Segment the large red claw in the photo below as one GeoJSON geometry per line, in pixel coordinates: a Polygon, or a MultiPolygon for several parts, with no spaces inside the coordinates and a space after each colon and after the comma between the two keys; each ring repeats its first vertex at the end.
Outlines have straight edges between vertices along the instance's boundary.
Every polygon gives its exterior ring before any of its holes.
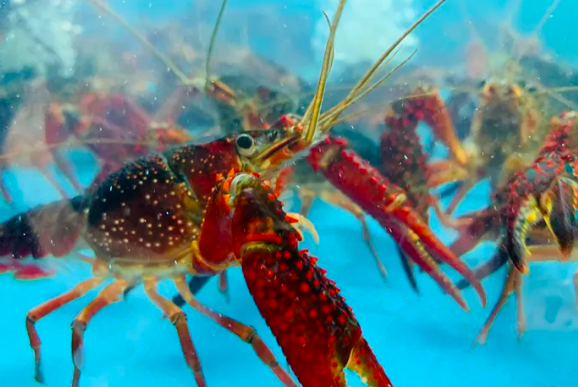
{"type": "Polygon", "coordinates": [[[303,387],[347,386],[344,369],[349,368],[356,372],[369,386],[382,387],[392,387],[390,382],[362,334],[361,329],[351,310],[346,304],[337,287],[324,275],[324,271],[314,264],[316,260],[305,252],[300,252],[293,248],[282,248],[271,249],[271,243],[248,247],[242,255],[242,267],[249,291],[253,296],[259,310],[281,347],[293,371],[303,387]]]}
{"type": "Polygon", "coordinates": [[[465,309],[467,309],[465,302],[451,280],[440,270],[435,259],[450,266],[465,278],[476,290],[484,307],[486,303],[486,295],[480,283],[475,276],[459,258],[434,235],[427,225],[415,211],[404,203],[405,197],[402,189],[392,184],[377,171],[353,152],[346,149],[346,144],[344,140],[336,138],[329,138],[312,149],[308,159],[313,169],[321,173],[338,189],[365,211],[378,221],[415,263],[432,276],[437,283],[465,309]]]}
{"type": "Polygon", "coordinates": [[[232,228],[235,255],[240,258],[245,280],[259,310],[283,351],[294,373],[303,387],[347,387],[344,371],[347,367],[357,373],[369,387],[392,387],[391,383],[363,336],[362,331],[351,309],[346,303],[335,283],[325,276],[325,271],[316,265],[317,259],[311,256],[304,250],[298,251],[299,234],[292,224],[294,220],[287,217],[271,188],[252,175],[240,174],[231,179],[229,201],[233,209],[232,228]]]}

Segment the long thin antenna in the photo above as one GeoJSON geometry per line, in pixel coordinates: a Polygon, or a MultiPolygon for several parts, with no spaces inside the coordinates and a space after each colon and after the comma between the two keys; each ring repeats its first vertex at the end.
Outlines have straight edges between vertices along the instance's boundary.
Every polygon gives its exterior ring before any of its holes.
{"type": "MultiPolygon", "coordinates": [[[[554,0],[546,10],[544,14],[534,29],[531,35],[535,36],[537,38],[539,34],[544,26],[548,21],[559,5],[562,0],[554,0]]],[[[528,50],[529,44],[525,44],[517,55],[517,62],[526,54],[528,50]]]]}
{"type": "Polygon", "coordinates": [[[131,34],[164,63],[171,72],[185,85],[189,83],[188,77],[166,56],[145,38],[135,29],[121,16],[116,12],[103,0],[86,0],[90,3],[115,20],[131,34]]]}
{"type": "MultiPolygon", "coordinates": [[[[322,67],[320,76],[315,96],[310,106],[307,111],[311,110],[311,118],[309,121],[305,139],[308,143],[312,142],[316,129],[320,114],[326,84],[332,62],[335,36],[336,32],[346,1],[347,0],[340,0],[339,4],[332,23],[331,24],[329,37],[326,45],[322,67]]],[[[308,117],[304,117],[306,120],[308,117]]]]}
{"type": "Polygon", "coordinates": [[[210,76],[210,65],[216,39],[218,32],[228,1],[229,0],[223,0],[221,5],[217,19],[211,35],[205,66],[205,89],[208,89],[211,83],[210,76]]]}
{"type": "MultiPolygon", "coordinates": [[[[401,43],[408,35],[412,32],[426,19],[442,5],[447,0],[440,0],[435,4],[426,12],[401,35],[371,67],[348,95],[341,103],[337,105],[339,108],[339,112],[331,119],[336,120],[344,110],[351,106],[352,102],[359,91],[369,83],[381,65],[389,56],[401,43]]],[[[326,126],[324,130],[328,130],[330,128],[326,126]]]]}

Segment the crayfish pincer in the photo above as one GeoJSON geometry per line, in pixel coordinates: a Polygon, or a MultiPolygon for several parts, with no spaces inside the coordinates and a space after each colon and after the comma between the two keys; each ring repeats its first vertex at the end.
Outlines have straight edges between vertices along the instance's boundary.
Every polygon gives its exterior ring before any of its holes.
{"type": "Polygon", "coordinates": [[[295,374],[304,387],[346,386],[344,367],[353,370],[370,386],[383,387],[392,385],[362,334],[359,324],[334,283],[325,276],[325,271],[316,265],[317,259],[309,255],[307,251],[298,249],[300,234],[293,225],[298,221],[283,211],[282,206],[272,190],[255,175],[239,174],[229,178],[224,184],[220,194],[223,202],[231,208],[232,237],[235,255],[239,257],[246,282],[260,312],[275,336],[295,374]]]}

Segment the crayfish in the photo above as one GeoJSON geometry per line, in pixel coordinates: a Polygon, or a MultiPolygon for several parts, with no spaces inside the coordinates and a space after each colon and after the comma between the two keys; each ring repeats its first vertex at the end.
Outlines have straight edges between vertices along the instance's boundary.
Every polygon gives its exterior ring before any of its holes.
{"type": "MultiPolygon", "coordinates": [[[[522,275],[528,273],[528,262],[544,262],[552,260],[567,261],[576,261],[574,246],[578,229],[575,212],[578,208],[578,118],[577,112],[564,112],[559,116],[553,118],[550,131],[538,156],[531,165],[514,174],[507,183],[500,187],[493,193],[490,206],[475,213],[462,216],[461,220],[466,220],[471,223],[462,229],[459,236],[450,247],[457,255],[463,255],[471,250],[484,239],[498,239],[498,248],[493,257],[474,271],[477,278],[482,279],[492,274],[505,265],[507,266],[507,276],[500,296],[476,340],[483,343],[493,322],[510,295],[515,291],[518,311],[518,334],[521,338],[524,331],[524,320],[521,293],[522,275]]],[[[466,288],[469,284],[461,282],[456,285],[461,289],[466,288]]],[[[574,276],[578,293],[578,274],[574,276]]]]}
{"type": "MultiPolygon", "coordinates": [[[[41,343],[34,324],[53,311],[113,279],[75,318],[72,325],[73,387],[79,384],[85,330],[96,313],[119,299],[129,288],[142,283],[149,298],[160,308],[177,330],[185,358],[199,386],[206,386],[199,358],[190,336],[184,311],[156,290],[159,280],[171,279],[186,303],[247,342],[285,386],[297,386],[291,376],[282,368],[266,345],[252,328],[216,312],[200,303],[187,286],[185,275],[212,276],[239,265],[260,312],[271,329],[297,378],[304,387],[346,386],[344,368],[352,368],[369,386],[388,387],[391,383],[361,333],[361,328],[335,285],[307,252],[299,249],[302,227],[307,227],[299,216],[285,213],[278,197],[278,180],[287,162],[304,158],[333,185],[380,223],[418,264],[422,265],[463,308],[467,306],[449,279],[439,271],[432,256],[450,265],[473,284],[485,304],[485,293],[468,268],[438,240],[418,214],[405,203],[405,193],[383,177],[347,147],[345,140],[325,135],[343,111],[373,87],[366,84],[399,41],[382,56],[342,103],[321,114],[322,99],[333,54],[334,35],[346,0],[341,0],[333,22],[315,99],[302,117],[284,116],[268,129],[236,133],[210,142],[180,145],[161,153],[149,155],[127,163],[79,196],[38,207],[10,219],[0,226],[0,256],[25,257],[65,256],[80,240],[93,250],[96,258],[88,260],[92,265],[94,277],[79,284],[73,289],[29,311],[26,321],[31,346],[35,352],[36,379],[42,381],[40,349],[41,343]]],[[[441,4],[441,0],[405,33],[404,37],[441,4]]]]}

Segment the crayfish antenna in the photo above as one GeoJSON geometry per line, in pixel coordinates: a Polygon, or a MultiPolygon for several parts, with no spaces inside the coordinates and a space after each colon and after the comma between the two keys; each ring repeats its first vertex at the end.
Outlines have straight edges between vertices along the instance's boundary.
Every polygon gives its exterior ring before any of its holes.
{"type": "MultiPolygon", "coordinates": [[[[324,122],[324,130],[328,130],[334,122],[341,114],[344,111],[357,101],[356,97],[361,90],[369,83],[377,71],[386,60],[410,33],[411,33],[447,0],[440,0],[426,12],[412,25],[395,41],[369,69],[358,83],[353,88],[343,101],[328,112],[324,113],[323,118],[329,122],[324,122]]],[[[373,90],[379,84],[384,81],[411,58],[416,53],[414,52],[408,58],[374,85],[369,87],[369,91],[373,90]]]]}
{"type": "Polygon", "coordinates": [[[139,32],[134,28],[119,14],[110,7],[106,0],[86,0],[102,12],[106,14],[113,19],[124,28],[140,42],[154,55],[167,66],[167,68],[185,85],[189,84],[189,79],[176,65],[176,64],[151,43],[139,32]]]}
{"type": "Polygon", "coordinates": [[[205,66],[205,89],[209,89],[212,83],[210,79],[210,66],[215,43],[218,31],[221,24],[222,20],[228,1],[229,0],[223,0],[217,18],[217,20],[213,29],[210,40],[205,66]]]}
{"type": "Polygon", "coordinates": [[[339,4],[332,23],[330,23],[330,32],[328,40],[326,44],[324,56],[319,80],[315,95],[311,103],[307,109],[301,121],[302,124],[308,121],[307,130],[305,138],[306,143],[312,143],[317,127],[318,122],[320,118],[320,113],[327,81],[327,80],[334,56],[333,52],[334,48],[334,43],[336,31],[346,2],[346,0],[340,0],[339,4]]]}

